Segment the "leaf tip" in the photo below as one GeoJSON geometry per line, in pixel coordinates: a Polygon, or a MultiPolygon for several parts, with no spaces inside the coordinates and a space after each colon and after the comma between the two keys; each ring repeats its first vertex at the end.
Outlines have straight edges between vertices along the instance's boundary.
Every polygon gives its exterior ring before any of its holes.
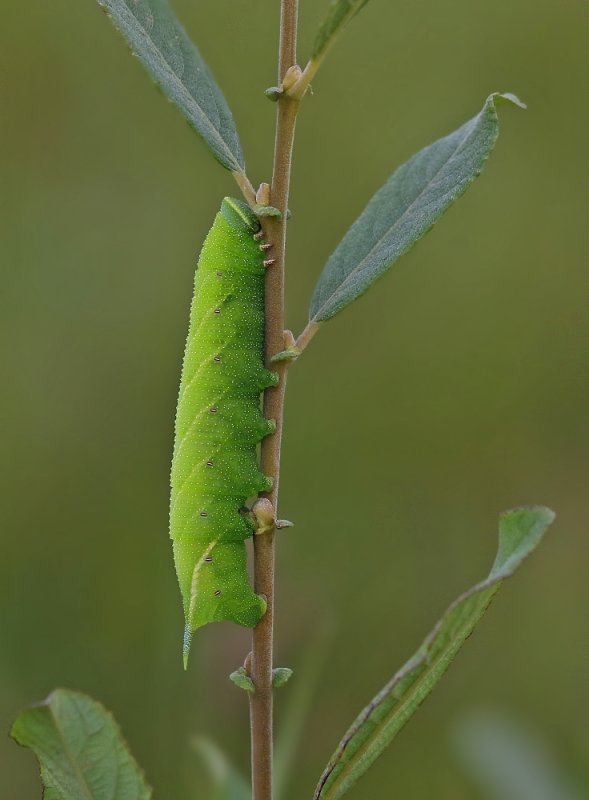
{"type": "Polygon", "coordinates": [[[548,526],[555,520],[556,514],[553,510],[546,506],[540,505],[530,505],[528,506],[518,506],[503,512],[499,515],[500,523],[503,524],[516,521],[521,524],[524,523],[528,525],[538,523],[548,526]]]}
{"type": "Polygon", "coordinates": [[[534,505],[515,508],[502,513],[499,518],[499,546],[496,559],[489,576],[494,579],[502,579],[510,576],[530,553],[535,549],[554,520],[557,514],[549,508],[539,505],[534,505]]]}
{"type": "Polygon", "coordinates": [[[186,625],[184,630],[183,643],[183,664],[184,670],[187,670],[193,633],[190,627],[186,625]]]}
{"type": "Polygon", "coordinates": [[[506,103],[514,105],[522,109],[527,109],[527,105],[516,95],[510,92],[500,93],[499,92],[491,95],[492,100],[496,104],[506,103]]]}

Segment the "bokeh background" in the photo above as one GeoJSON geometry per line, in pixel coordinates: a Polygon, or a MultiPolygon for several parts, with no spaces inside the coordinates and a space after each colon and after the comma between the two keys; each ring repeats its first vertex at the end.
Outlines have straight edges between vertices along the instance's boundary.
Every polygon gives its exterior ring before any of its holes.
{"type": "MultiPolygon", "coordinates": [[[[356,791],[354,798],[487,798],[453,755],[451,730],[461,715],[481,706],[499,710],[536,731],[583,797],[589,797],[588,681],[589,663],[588,497],[589,437],[587,206],[588,155],[587,6],[582,0],[455,1],[448,3],[372,0],[327,60],[300,117],[292,187],[288,297],[288,325],[301,331],[313,285],[327,256],[371,195],[400,162],[476,114],[490,91],[515,91],[529,104],[528,112],[502,108],[500,141],[484,174],[443,220],[375,289],[326,326],[290,374],[280,512],[297,524],[279,543],[277,662],[300,671],[317,641],[326,642],[326,657],[288,797],[309,797],[327,758],[352,717],[418,645],[451,598],[485,574],[495,553],[497,514],[512,505],[539,502],[555,508],[559,518],[540,550],[503,592],[443,683],[356,791]]],[[[0,35],[1,354],[0,739],[0,797],[23,800],[41,795],[34,759],[5,736],[17,711],[61,684],[89,692],[113,710],[160,798],[209,798],[205,774],[189,743],[194,734],[208,732],[247,771],[247,703],[225,678],[247,652],[248,633],[224,624],[198,634],[188,675],[181,670],[181,607],[167,535],[168,476],[175,402],[196,254],[222,198],[236,188],[173,107],[164,101],[93,0],[2,0],[0,35]]],[[[262,94],[274,82],[278,0],[176,0],[174,7],[201,48],[233,107],[253,182],[269,179],[275,107],[262,94]]],[[[300,61],[304,61],[327,2],[305,2],[301,10],[300,61]]],[[[287,716],[288,688],[277,699],[278,724],[287,716]]]]}

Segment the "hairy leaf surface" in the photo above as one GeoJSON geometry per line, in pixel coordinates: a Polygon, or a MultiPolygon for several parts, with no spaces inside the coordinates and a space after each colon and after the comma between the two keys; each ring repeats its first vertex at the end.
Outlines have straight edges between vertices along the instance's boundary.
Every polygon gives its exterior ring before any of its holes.
{"type": "Polygon", "coordinates": [[[44,788],[44,800],[150,800],[152,793],[142,772],[131,755],[114,718],[103,706],[82,693],[58,688],[45,701],[24,711],[13,724],[11,735],[20,744],[33,750],[39,760],[44,788]]]}
{"type": "Polygon", "coordinates": [[[200,134],[216,158],[223,166],[232,171],[244,171],[244,160],[239,139],[233,118],[223,94],[197,48],[190,39],[165,0],[98,0],[135,53],[163,92],[180,110],[194,129],[200,134]]]}
{"type": "Polygon", "coordinates": [[[488,577],[463,594],[452,604],[412,658],[402,667],[359,715],[348,730],[329,762],[319,782],[314,796],[315,800],[336,800],[344,795],[366,771],[391,742],[431,692],[483,615],[505,578],[511,576],[525,558],[537,545],[554,518],[554,512],[541,506],[511,510],[500,516],[499,545],[496,559],[488,577]]]}
{"type": "Polygon", "coordinates": [[[425,234],[475,179],[479,175],[497,140],[499,129],[496,105],[503,101],[524,105],[512,94],[494,94],[489,97],[480,113],[457,130],[422,150],[394,172],[387,182],[372,198],[363,212],[351,227],[325,265],[311,300],[310,321],[317,323],[331,318],[363,293],[425,234]]]}

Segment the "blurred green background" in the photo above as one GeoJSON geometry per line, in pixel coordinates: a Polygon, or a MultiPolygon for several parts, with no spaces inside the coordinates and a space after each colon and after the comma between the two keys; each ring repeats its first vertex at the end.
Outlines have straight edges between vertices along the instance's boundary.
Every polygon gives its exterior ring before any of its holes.
{"type": "MultiPolygon", "coordinates": [[[[325,259],[371,195],[400,162],[476,114],[490,91],[516,91],[529,105],[527,112],[501,108],[502,135],[486,172],[434,230],[372,291],[323,329],[289,378],[280,511],[298,526],[279,538],[277,663],[300,669],[310,642],[330,631],[329,672],[323,675],[288,796],[308,799],[331,750],[354,715],[416,647],[452,597],[485,574],[494,555],[498,512],[513,505],[540,502],[556,509],[559,519],[538,553],[506,589],[437,692],[356,790],[354,798],[483,798],[451,753],[449,730],[460,713],[480,705],[505,710],[537,731],[589,798],[587,710],[589,658],[588,503],[589,432],[587,214],[587,54],[588,10],[581,0],[454,1],[450,4],[373,0],[351,26],[326,63],[300,116],[291,201],[288,322],[297,333],[304,327],[309,296],[325,259]]],[[[167,535],[168,478],[174,409],[196,254],[222,198],[236,188],[171,105],[164,101],[93,0],[3,1],[0,38],[2,314],[0,636],[0,730],[6,732],[17,711],[61,684],[89,692],[113,710],[160,798],[208,798],[204,774],[188,744],[191,734],[209,732],[247,770],[247,703],[225,678],[247,652],[248,632],[223,624],[198,634],[188,675],[181,670],[181,608],[167,535]]],[[[269,179],[275,108],[262,94],[274,82],[278,0],[175,1],[174,6],[222,84],[239,126],[252,181],[269,179]]],[[[0,798],[25,800],[41,794],[33,757],[0,735],[0,798]]],[[[327,0],[301,8],[300,61],[304,61],[327,0]]],[[[277,698],[278,724],[284,716],[289,688],[277,698]]]]}

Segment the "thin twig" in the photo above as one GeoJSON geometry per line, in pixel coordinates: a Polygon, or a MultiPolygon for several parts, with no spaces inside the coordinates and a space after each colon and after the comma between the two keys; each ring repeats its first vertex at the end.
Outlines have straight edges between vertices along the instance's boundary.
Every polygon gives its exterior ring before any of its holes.
{"type": "MultiPolygon", "coordinates": [[[[278,102],[273,171],[271,190],[271,204],[282,212],[281,218],[267,217],[263,223],[266,242],[272,244],[272,257],[276,262],[267,270],[265,299],[266,315],[265,360],[268,367],[279,372],[280,380],[277,386],[266,391],[264,397],[264,416],[276,420],[275,434],[264,438],[261,449],[261,470],[274,479],[272,491],[266,494],[277,513],[283,409],[286,382],[287,362],[271,364],[271,356],[284,349],[284,273],[286,242],[286,223],[294,132],[299,101],[283,95],[278,102]]],[[[250,697],[250,711],[253,800],[272,800],[273,701],[272,692],[274,581],[274,532],[254,536],[254,584],[256,593],[266,596],[268,610],[253,631],[252,642],[251,676],[257,690],[250,697]]],[[[279,82],[281,83],[288,69],[296,64],[296,48],[298,9],[298,0],[281,0],[279,67],[279,82]]]]}
{"type": "Polygon", "coordinates": [[[250,181],[244,171],[234,171],[232,174],[242,193],[245,199],[252,208],[256,202],[256,194],[250,181]]]}
{"type": "Polygon", "coordinates": [[[303,352],[319,329],[320,323],[309,321],[306,327],[296,340],[295,345],[296,349],[301,353],[303,352]]]}

